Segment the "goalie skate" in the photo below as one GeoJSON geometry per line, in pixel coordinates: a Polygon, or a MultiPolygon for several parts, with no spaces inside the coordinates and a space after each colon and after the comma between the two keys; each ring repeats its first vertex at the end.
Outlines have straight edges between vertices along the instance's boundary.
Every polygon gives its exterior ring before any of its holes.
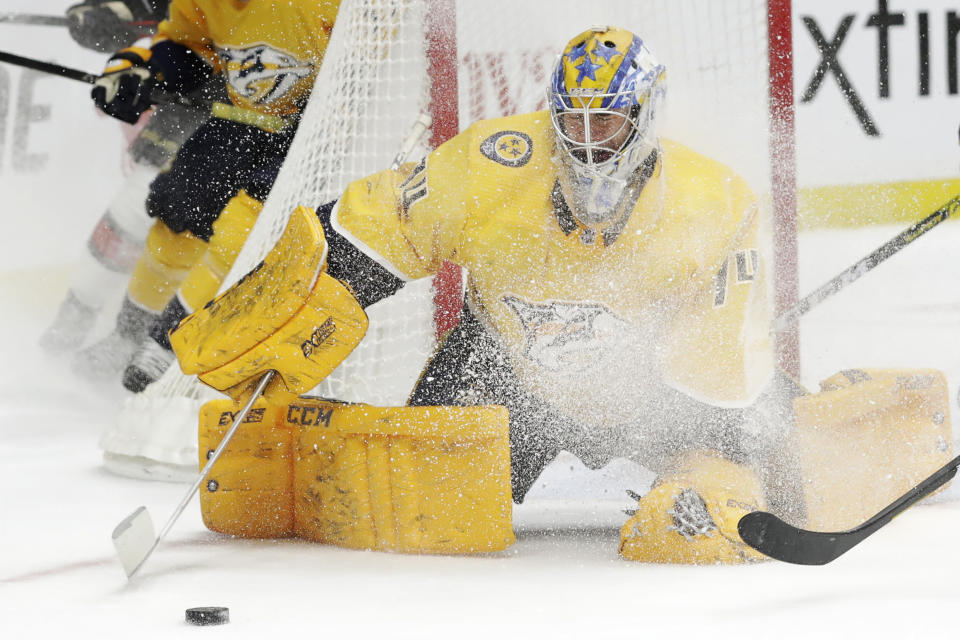
{"type": "Polygon", "coordinates": [[[174,361],[175,357],[172,351],[163,347],[149,337],[134,352],[123,374],[123,386],[134,393],[140,393],[149,385],[158,380],[166,371],[174,361]]]}

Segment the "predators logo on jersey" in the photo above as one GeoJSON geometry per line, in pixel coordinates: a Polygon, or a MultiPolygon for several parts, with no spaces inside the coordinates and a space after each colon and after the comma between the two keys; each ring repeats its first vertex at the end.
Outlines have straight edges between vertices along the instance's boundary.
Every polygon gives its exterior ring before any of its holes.
{"type": "Polygon", "coordinates": [[[510,167],[521,167],[527,164],[533,153],[533,143],[531,137],[525,133],[517,131],[501,131],[483,140],[480,149],[484,156],[500,164],[510,167]]]}
{"type": "Polygon", "coordinates": [[[563,369],[569,372],[578,371],[602,360],[602,352],[610,347],[616,336],[622,335],[627,328],[627,324],[602,304],[583,302],[549,301],[542,303],[530,302],[509,294],[500,299],[515,312],[523,328],[525,339],[524,355],[548,370],[555,371],[563,369]]]}
{"type": "Polygon", "coordinates": [[[234,92],[252,102],[259,104],[265,104],[284,97],[302,79],[308,77],[315,71],[313,62],[298,60],[295,56],[263,44],[240,49],[220,48],[218,52],[224,67],[228,84],[234,92]]]}

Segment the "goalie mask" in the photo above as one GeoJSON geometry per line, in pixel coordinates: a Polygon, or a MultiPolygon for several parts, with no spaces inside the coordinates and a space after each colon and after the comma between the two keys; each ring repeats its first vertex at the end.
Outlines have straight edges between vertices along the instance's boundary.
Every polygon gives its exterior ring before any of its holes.
{"type": "Polygon", "coordinates": [[[657,121],[665,94],[665,69],[637,36],[623,29],[608,27],[595,27],[573,38],[565,48],[554,69],[548,94],[552,123],[557,137],[560,160],[565,168],[570,193],[572,214],[586,227],[606,226],[615,219],[624,193],[637,177],[639,167],[657,147],[657,121]]]}

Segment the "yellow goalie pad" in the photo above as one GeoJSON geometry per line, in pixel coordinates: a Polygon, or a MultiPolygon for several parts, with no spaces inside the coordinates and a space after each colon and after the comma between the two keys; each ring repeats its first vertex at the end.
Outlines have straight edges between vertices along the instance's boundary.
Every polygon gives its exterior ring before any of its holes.
{"type": "Polygon", "coordinates": [[[367,329],[367,317],[347,288],[324,272],[326,244],[319,222],[310,208],[298,207],[292,214],[282,237],[260,265],[207,306],[184,319],[171,336],[171,344],[184,373],[197,375],[201,381],[238,399],[268,370],[275,370],[279,375],[263,394],[280,402],[309,391],[332,371],[361,341],[367,329]]]}
{"type": "Polygon", "coordinates": [[[805,528],[815,530],[842,530],[856,525],[874,515],[951,459],[952,444],[947,383],[943,373],[930,369],[858,369],[843,371],[821,382],[819,393],[799,397],[794,400],[796,423],[790,445],[797,453],[800,463],[807,509],[805,528]]]}
{"type": "MultiPolygon", "coordinates": [[[[513,543],[508,414],[503,407],[379,407],[338,404],[303,398],[282,404],[259,401],[213,468],[200,495],[204,522],[211,530],[244,537],[298,537],[317,542],[352,548],[419,553],[467,553],[501,551],[513,543]]],[[[231,424],[239,405],[224,400],[209,402],[201,409],[199,444],[201,466],[231,424]]]]}
{"type": "MultiPolygon", "coordinates": [[[[821,382],[821,392],[804,394],[794,399],[795,426],[785,446],[797,461],[806,507],[806,520],[792,523],[810,530],[835,531],[854,527],[883,509],[951,459],[953,455],[947,384],[942,372],[927,369],[860,369],[843,371],[821,382]]],[[[714,452],[689,452],[677,458],[672,469],[662,474],[649,492],[640,499],[634,514],[621,529],[620,555],[627,559],[646,562],[696,564],[736,563],[763,558],[744,544],[737,533],[737,521],[748,512],[766,508],[763,488],[755,471],[724,459],[714,452]]]]}

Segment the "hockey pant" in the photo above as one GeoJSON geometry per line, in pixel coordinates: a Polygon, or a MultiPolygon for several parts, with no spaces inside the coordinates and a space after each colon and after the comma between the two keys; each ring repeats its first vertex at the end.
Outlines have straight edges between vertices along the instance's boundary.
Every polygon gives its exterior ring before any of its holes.
{"type": "MultiPolygon", "coordinates": [[[[234,259],[275,179],[293,136],[293,127],[280,133],[272,133],[250,126],[213,117],[200,126],[180,149],[169,169],[158,175],[151,185],[147,203],[148,214],[158,219],[153,225],[181,238],[196,238],[208,243],[214,235],[214,224],[224,212],[233,211],[232,220],[216,227],[223,238],[210,254],[206,265],[196,263],[204,255],[202,250],[192,256],[193,262],[182,266],[174,255],[165,260],[154,257],[156,265],[177,264],[165,278],[139,282],[136,273],[130,284],[129,293],[132,300],[162,315],[151,335],[162,336],[158,341],[163,347],[168,345],[166,334],[190,311],[183,310],[200,306],[213,296],[234,259]],[[201,272],[190,278],[193,293],[173,297],[175,292],[195,264],[201,272]],[[217,283],[212,285],[209,276],[219,274],[217,283]],[[149,302],[144,290],[153,287],[149,302]],[[235,232],[243,234],[238,243],[235,232]]],[[[178,246],[170,246],[172,253],[184,255],[178,246]]]]}

